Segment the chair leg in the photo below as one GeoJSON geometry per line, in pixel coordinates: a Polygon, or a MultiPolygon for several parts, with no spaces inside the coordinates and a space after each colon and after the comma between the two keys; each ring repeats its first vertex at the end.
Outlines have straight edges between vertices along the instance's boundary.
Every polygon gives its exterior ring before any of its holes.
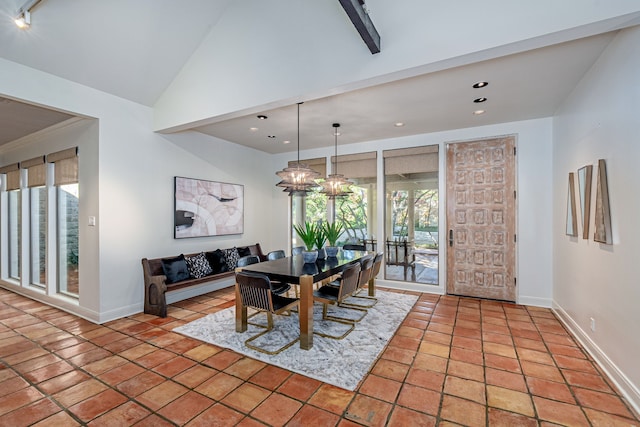
{"type": "MultiPolygon", "coordinates": [[[[274,355],[278,354],[287,349],[299,341],[299,337],[272,351],[264,349],[255,345],[250,344],[255,340],[268,333],[273,329],[273,317],[271,312],[267,312],[267,325],[266,329],[258,334],[251,337],[244,342],[247,347],[249,348],[265,354],[274,355]]],[[[264,325],[260,326],[264,328],[264,325]]]]}
{"type": "Polygon", "coordinates": [[[330,316],[327,316],[327,304],[323,302],[323,320],[331,321],[337,323],[348,325],[351,327],[346,330],[343,334],[339,336],[327,334],[314,330],[314,334],[323,337],[338,340],[344,339],[347,335],[353,331],[355,327],[355,323],[347,321],[334,319],[330,316]]]}

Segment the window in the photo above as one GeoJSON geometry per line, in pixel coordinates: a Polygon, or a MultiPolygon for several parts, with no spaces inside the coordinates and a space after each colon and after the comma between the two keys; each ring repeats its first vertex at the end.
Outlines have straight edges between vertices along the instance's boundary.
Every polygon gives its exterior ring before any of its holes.
{"type": "Polygon", "coordinates": [[[31,279],[31,284],[45,288],[46,283],[46,244],[47,236],[46,232],[47,218],[47,197],[46,199],[47,190],[45,186],[39,186],[30,188],[30,241],[31,257],[30,261],[31,269],[30,273],[31,279]]]}
{"type": "MultiPolygon", "coordinates": [[[[322,194],[312,191],[305,196],[299,195],[291,195],[291,212],[292,226],[291,237],[292,247],[301,246],[304,244],[293,229],[293,225],[302,224],[307,221],[314,222],[320,222],[327,219],[327,197],[322,194]]],[[[315,159],[301,160],[300,162],[306,164],[312,169],[320,173],[320,179],[326,178],[326,158],[317,158],[315,159]]],[[[290,167],[297,162],[289,162],[290,167]]]]}
{"type": "Polygon", "coordinates": [[[79,205],[78,190],[78,183],[57,186],[57,254],[58,252],[57,272],[58,292],[73,296],[79,296],[79,267],[78,210],[79,205]]]}
{"type": "Polygon", "coordinates": [[[21,276],[21,266],[22,259],[21,255],[22,247],[21,243],[22,225],[21,193],[20,189],[8,191],[8,229],[9,265],[9,277],[13,279],[20,280],[21,276]]]}
{"type": "Polygon", "coordinates": [[[439,220],[438,145],[383,151],[384,159],[386,205],[385,214],[386,218],[385,227],[385,279],[434,284],[438,284],[438,226],[439,220]]]}

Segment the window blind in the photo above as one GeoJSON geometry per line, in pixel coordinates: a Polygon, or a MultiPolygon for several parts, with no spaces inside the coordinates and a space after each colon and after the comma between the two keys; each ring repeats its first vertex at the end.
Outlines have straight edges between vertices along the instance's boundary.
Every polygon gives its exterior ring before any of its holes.
{"type": "MultiPolygon", "coordinates": [[[[377,152],[368,152],[364,153],[360,153],[347,155],[341,155],[337,156],[337,170],[339,174],[343,174],[348,178],[375,178],[377,175],[377,152]]],[[[331,160],[332,163],[336,161],[336,157],[332,155],[331,160]]]]}
{"type": "Polygon", "coordinates": [[[64,150],[47,155],[47,163],[55,163],[54,173],[55,171],[54,185],[58,186],[61,185],[77,183],[78,181],[78,169],[77,146],[69,149],[64,150]]]}
{"type": "Polygon", "coordinates": [[[46,184],[46,171],[45,156],[40,156],[21,162],[20,165],[22,169],[27,169],[27,186],[31,188],[32,187],[43,186],[46,184]]]}
{"type": "Polygon", "coordinates": [[[383,151],[385,175],[433,172],[437,172],[439,167],[438,156],[438,145],[426,146],[400,149],[388,150],[383,151]]]}
{"type": "Polygon", "coordinates": [[[19,189],[20,187],[20,163],[14,163],[0,168],[0,174],[6,174],[6,189],[7,191],[19,189]]]}

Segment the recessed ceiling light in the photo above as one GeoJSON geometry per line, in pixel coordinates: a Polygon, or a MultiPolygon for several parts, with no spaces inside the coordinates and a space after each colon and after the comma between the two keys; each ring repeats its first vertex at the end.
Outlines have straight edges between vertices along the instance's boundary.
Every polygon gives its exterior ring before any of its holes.
{"type": "Polygon", "coordinates": [[[489,83],[485,81],[481,81],[476,83],[471,87],[478,89],[478,88],[482,88],[488,85],[489,83]]]}
{"type": "Polygon", "coordinates": [[[265,115],[258,115],[257,118],[261,120],[266,120],[268,117],[265,115]]]}
{"type": "Polygon", "coordinates": [[[267,137],[271,139],[273,139],[277,137],[274,135],[268,135],[267,137]]]}
{"type": "Polygon", "coordinates": [[[254,132],[258,131],[258,128],[257,127],[251,127],[248,129],[252,132],[254,132]]]}
{"type": "Polygon", "coordinates": [[[475,115],[480,115],[485,113],[485,110],[479,109],[481,110],[477,110],[472,113],[475,115]]]}
{"type": "Polygon", "coordinates": [[[283,144],[288,144],[291,142],[289,140],[285,140],[284,139],[283,144]]]}
{"type": "Polygon", "coordinates": [[[487,101],[487,98],[485,97],[479,97],[481,98],[477,98],[472,101],[475,103],[481,103],[487,101]]]}
{"type": "Polygon", "coordinates": [[[402,127],[406,124],[402,122],[397,122],[393,124],[395,125],[393,126],[398,127],[402,127]]]}

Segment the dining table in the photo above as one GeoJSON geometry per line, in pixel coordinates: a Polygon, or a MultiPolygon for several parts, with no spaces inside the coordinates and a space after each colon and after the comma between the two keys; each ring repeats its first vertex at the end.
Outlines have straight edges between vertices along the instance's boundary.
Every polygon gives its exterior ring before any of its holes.
{"type": "MultiPolygon", "coordinates": [[[[350,264],[368,255],[375,255],[374,252],[341,249],[335,257],[328,257],[324,259],[319,259],[314,263],[304,263],[302,255],[296,255],[269,261],[249,265],[237,270],[264,274],[271,280],[286,283],[299,287],[299,302],[300,348],[307,350],[313,347],[313,290],[314,284],[326,281],[342,272],[350,264]]],[[[247,331],[247,307],[243,306],[236,283],[236,332],[243,332],[247,331]]],[[[369,281],[369,296],[375,296],[374,277],[369,281]]]]}

